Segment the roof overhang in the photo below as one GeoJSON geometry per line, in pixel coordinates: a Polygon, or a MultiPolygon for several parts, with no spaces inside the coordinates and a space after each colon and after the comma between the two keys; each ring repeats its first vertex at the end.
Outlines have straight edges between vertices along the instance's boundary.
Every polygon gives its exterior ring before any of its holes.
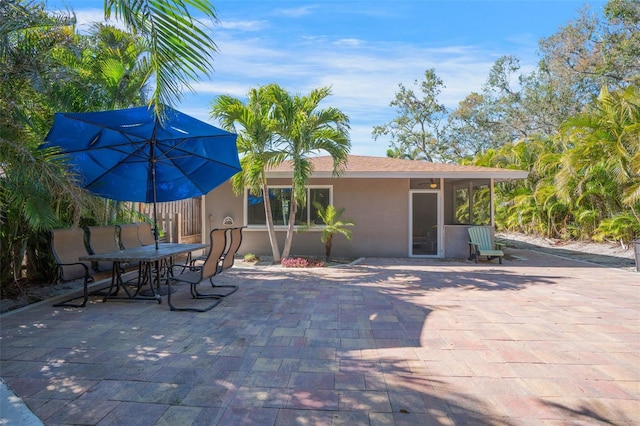
{"type": "MultiPolygon", "coordinates": [[[[338,175],[333,174],[334,160],[328,156],[309,158],[313,172],[310,178],[333,178],[386,179],[392,178],[405,179],[441,179],[492,179],[499,181],[525,179],[529,176],[527,171],[467,165],[436,163],[391,158],[350,155],[345,163],[345,170],[338,175]]],[[[272,169],[266,171],[267,178],[292,178],[292,166],[290,162],[285,162],[272,169]]]]}
{"type": "MultiPolygon", "coordinates": [[[[492,178],[497,181],[504,181],[511,180],[526,179],[529,173],[527,171],[513,170],[499,170],[491,169],[487,171],[468,171],[464,172],[460,171],[438,172],[419,172],[415,171],[407,172],[400,171],[392,172],[351,172],[347,171],[337,176],[334,175],[330,172],[324,171],[314,172],[310,178],[352,178],[371,179],[394,178],[434,178],[457,179],[488,179],[492,178]]],[[[292,178],[291,172],[267,172],[267,178],[292,178]]]]}

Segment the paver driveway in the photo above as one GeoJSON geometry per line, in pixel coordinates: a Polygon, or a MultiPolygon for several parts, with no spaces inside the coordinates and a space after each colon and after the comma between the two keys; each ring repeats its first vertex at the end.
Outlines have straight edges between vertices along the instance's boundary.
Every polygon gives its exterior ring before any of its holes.
{"type": "Polygon", "coordinates": [[[525,250],[510,249],[509,253],[516,256],[503,264],[401,259],[368,259],[350,267],[307,270],[234,268],[219,276],[219,283],[238,283],[241,288],[208,313],[170,312],[166,303],[95,301],[83,309],[62,309],[43,304],[2,316],[0,376],[45,424],[158,425],[218,424],[223,425],[447,425],[452,424],[513,425],[640,424],[640,275],[525,250]]]}

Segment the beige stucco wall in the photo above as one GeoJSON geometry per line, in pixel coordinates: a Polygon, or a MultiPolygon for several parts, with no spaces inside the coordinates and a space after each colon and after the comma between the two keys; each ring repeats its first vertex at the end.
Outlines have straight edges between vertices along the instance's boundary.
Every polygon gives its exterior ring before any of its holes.
{"type": "MultiPolygon", "coordinates": [[[[352,232],[352,240],[347,240],[343,235],[335,235],[331,256],[342,257],[409,257],[409,179],[342,178],[334,179],[311,179],[309,185],[333,186],[333,206],[346,208],[342,219],[349,219],[355,222],[355,226],[350,228],[352,232]]],[[[209,231],[214,228],[224,227],[223,221],[226,216],[234,219],[234,226],[244,225],[243,197],[234,195],[228,181],[205,196],[203,216],[204,232],[203,241],[208,242],[209,231]]],[[[442,229],[443,255],[447,258],[466,258],[469,254],[467,225],[444,225],[442,229]]],[[[247,227],[244,232],[242,245],[238,254],[253,253],[257,255],[272,255],[266,227],[247,227]]],[[[324,256],[324,244],[320,240],[320,232],[316,231],[296,232],[293,240],[291,256],[324,256]]],[[[287,229],[279,228],[276,233],[280,250],[282,252],[287,229]]],[[[290,181],[286,179],[271,179],[269,185],[289,185],[290,181]]],[[[445,197],[444,214],[453,209],[450,202],[451,197],[445,197]]],[[[450,190],[450,186],[445,185],[446,190],[450,190]]]]}
{"type": "MultiPolygon", "coordinates": [[[[332,256],[341,257],[407,257],[408,255],[409,179],[372,179],[343,178],[339,179],[311,179],[308,185],[333,185],[333,206],[345,208],[344,219],[352,219],[356,226],[351,227],[352,237],[350,241],[341,235],[335,235],[332,250],[332,256]]],[[[225,183],[208,194],[205,198],[203,223],[207,237],[211,228],[223,227],[223,220],[227,215],[233,218],[236,226],[244,224],[243,197],[233,195],[230,183],[225,183]]],[[[244,231],[243,242],[238,254],[253,253],[259,255],[270,255],[271,251],[266,228],[249,228],[244,231]]],[[[320,232],[296,232],[293,241],[291,255],[324,255],[324,245],[320,240],[320,232]]],[[[277,230],[276,234],[282,251],[286,230],[277,230]]],[[[290,180],[269,180],[269,185],[288,185],[290,180]]]]}

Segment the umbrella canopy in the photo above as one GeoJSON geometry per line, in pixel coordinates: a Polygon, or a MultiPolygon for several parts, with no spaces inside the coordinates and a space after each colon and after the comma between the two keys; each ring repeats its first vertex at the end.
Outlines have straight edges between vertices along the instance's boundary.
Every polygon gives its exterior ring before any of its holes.
{"type": "Polygon", "coordinates": [[[109,199],[150,203],[179,200],[205,194],[222,183],[241,170],[236,144],[236,135],[220,129],[182,113],[170,107],[164,106],[164,118],[161,123],[152,109],[145,107],[89,113],[56,113],[53,126],[45,139],[44,147],[59,146],[70,158],[71,165],[83,178],[83,186],[92,193],[109,199]]]}
{"type": "Polygon", "coordinates": [[[154,212],[156,202],[173,201],[203,195],[224,182],[241,170],[236,143],[236,135],[223,130],[189,116],[166,105],[163,110],[163,119],[159,120],[153,109],[145,107],[89,113],[56,113],[53,125],[45,139],[44,147],[58,146],[69,156],[71,166],[82,178],[84,188],[99,196],[115,200],[154,203],[154,212]]]}

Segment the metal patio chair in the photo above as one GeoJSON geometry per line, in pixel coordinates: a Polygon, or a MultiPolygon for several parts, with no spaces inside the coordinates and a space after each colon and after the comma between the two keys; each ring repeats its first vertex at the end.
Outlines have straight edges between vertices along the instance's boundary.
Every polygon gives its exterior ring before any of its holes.
{"type": "Polygon", "coordinates": [[[52,253],[56,263],[56,283],[60,281],[71,281],[79,279],[83,279],[83,295],[73,297],[62,302],[57,303],[52,306],[56,307],[85,307],[89,297],[88,284],[95,281],[93,275],[95,272],[90,261],[80,261],[79,258],[89,254],[85,244],[85,233],[83,228],[72,228],[54,229],[50,231],[50,241],[52,253]],[[82,303],[69,303],[78,299],[82,299],[82,303]]]}
{"type": "MultiPolygon", "coordinates": [[[[101,254],[119,251],[120,249],[116,237],[116,232],[117,230],[115,226],[87,226],[88,234],[89,247],[92,254],[101,254]]],[[[114,262],[101,261],[96,263],[96,270],[101,272],[104,271],[111,271],[114,262]]]]}
{"type": "Polygon", "coordinates": [[[202,265],[195,266],[185,265],[174,265],[173,268],[182,268],[182,272],[173,274],[171,281],[189,283],[192,297],[196,299],[212,299],[216,301],[204,308],[179,308],[172,305],[171,298],[171,292],[169,291],[168,303],[171,310],[180,311],[186,311],[205,312],[218,305],[227,294],[223,295],[212,293],[200,293],[196,287],[204,280],[209,279],[213,287],[227,287],[225,286],[216,286],[213,282],[213,277],[221,272],[220,259],[224,254],[227,244],[227,229],[213,229],[210,233],[210,246],[209,251],[202,265]]]}
{"type": "Polygon", "coordinates": [[[138,224],[134,223],[129,224],[125,224],[117,225],[119,232],[119,242],[120,246],[124,249],[128,249],[142,246],[143,245],[140,241],[138,234],[138,224]]]}
{"type": "Polygon", "coordinates": [[[236,255],[241,245],[243,236],[242,232],[243,232],[244,227],[235,227],[229,229],[230,241],[226,251],[223,255],[221,259],[221,269],[225,270],[233,266],[236,255]]]}
{"type": "Polygon", "coordinates": [[[138,228],[138,236],[139,242],[143,245],[151,245],[155,244],[155,239],[152,228],[151,224],[148,222],[137,222],[138,228]]]}

